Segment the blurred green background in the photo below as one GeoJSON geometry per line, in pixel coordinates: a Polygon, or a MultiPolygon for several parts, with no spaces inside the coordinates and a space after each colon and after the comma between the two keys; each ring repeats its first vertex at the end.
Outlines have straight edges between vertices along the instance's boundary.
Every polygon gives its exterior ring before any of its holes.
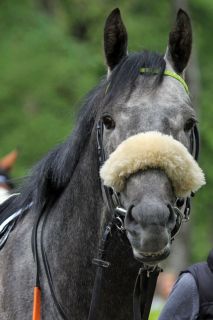
{"type": "MultiPolygon", "coordinates": [[[[19,158],[12,174],[13,178],[17,178],[27,175],[30,169],[48,150],[65,139],[70,133],[74,125],[76,114],[83,96],[99,81],[106,71],[102,46],[102,38],[104,22],[110,11],[116,7],[120,7],[129,35],[129,51],[141,50],[145,48],[156,51],[165,52],[169,31],[173,22],[178,1],[161,0],[157,1],[143,0],[103,1],[93,0],[89,1],[75,0],[12,0],[0,2],[0,133],[1,139],[0,156],[19,146],[19,158]]],[[[212,34],[213,28],[213,0],[191,0],[186,2],[193,22],[194,36],[194,46],[197,56],[200,79],[200,87],[198,108],[201,137],[201,150],[200,163],[206,174],[208,185],[197,194],[193,203],[193,209],[191,223],[190,250],[190,261],[197,261],[205,258],[213,242],[213,220],[212,209],[213,165],[211,161],[213,146],[213,133],[212,124],[213,120],[212,101],[213,61],[212,57],[213,49],[212,34]]]]}

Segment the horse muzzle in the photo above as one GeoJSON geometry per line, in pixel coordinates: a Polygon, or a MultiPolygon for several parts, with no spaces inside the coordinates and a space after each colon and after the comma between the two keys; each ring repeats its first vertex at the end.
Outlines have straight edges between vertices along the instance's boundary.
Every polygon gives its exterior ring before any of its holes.
{"type": "Polygon", "coordinates": [[[139,260],[145,263],[157,263],[162,260],[166,259],[170,253],[170,249],[172,236],[172,232],[176,226],[176,216],[174,211],[169,209],[166,205],[160,202],[155,203],[151,202],[143,201],[137,206],[131,206],[126,215],[125,220],[125,227],[127,236],[132,247],[134,257],[139,260]]]}

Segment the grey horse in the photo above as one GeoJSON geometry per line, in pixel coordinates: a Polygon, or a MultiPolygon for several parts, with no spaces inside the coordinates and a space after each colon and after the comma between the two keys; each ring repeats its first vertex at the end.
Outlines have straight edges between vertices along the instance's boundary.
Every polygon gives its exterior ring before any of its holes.
{"type": "MultiPolygon", "coordinates": [[[[168,70],[183,77],[190,55],[192,43],[192,35],[190,19],[183,10],[179,10],[174,28],[169,35],[168,47],[164,55],[146,51],[138,53],[128,54],[127,47],[127,33],[118,9],[114,9],[107,19],[104,31],[104,46],[108,72],[99,85],[88,94],[83,105],[75,128],[69,139],[51,151],[37,164],[28,180],[21,187],[21,194],[11,201],[5,210],[11,213],[32,203],[31,209],[21,217],[0,254],[0,320],[28,320],[32,317],[33,291],[36,274],[31,245],[32,232],[40,213],[43,212],[37,227],[37,244],[42,305],[41,320],[63,319],[55,303],[49,287],[42,257],[41,242],[45,250],[58,303],[62,306],[67,319],[78,320],[86,320],[88,316],[96,267],[92,265],[92,259],[96,257],[99,243],[104,227],[111,220],[111,215],[103,198],[100,179],[96,135],[96,123],[101,119],[104,125],[103,144],[106,157],[110,155],[122,141],[140,132],[157,131],[171,136],[190,150],[190,134],[196,122],[196,116],[189,96],[181,82],[173,77],[165,76],[163,71],[168,70]],[[141,68],[158,70],[157,74],[140,74],[141,68]]],[[[98,317],[102,320],[117,319],[115,320],[132,319],[132,293],[136,275],[141,259],[155,264],[169,256],[171,233],[176,223],[175,217],[168,208],[168,204],[174,205],[176,198],[171,180],[164,171],[158,168],[150,168],[144,171],[139,171],[133,174],[127,179],[124,190],[120,194],[120,200],[124,208],[134,205],[133,209],[125,216],[125,227],[129,240],[128,244],[117,234],[112,237],[108,249],[107,258],[112,266],[104,271],[101,299],[98,309],[98,317]],[[135,250],[141,254],[134,259],[135,250]]]]}

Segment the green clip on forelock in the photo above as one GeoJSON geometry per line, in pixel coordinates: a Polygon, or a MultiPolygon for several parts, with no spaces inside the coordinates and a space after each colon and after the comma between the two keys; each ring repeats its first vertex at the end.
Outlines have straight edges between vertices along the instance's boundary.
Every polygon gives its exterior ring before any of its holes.
{"type": "MultiPolygon", "coordinates": [[[[176,73],[169,70],[165,70],[164,73],[165,76],[169,76],[172,77],[180,82],[183,86],[187,93],[188,95],[189,93],[189,89],[184,79],[176,73]]],[[[141,75],[142,74],[148,73],[146,74],[151,74],[155,75],[159,73],[159,70],[158,69],[150,68],[141,68],[140,71],[141,75]]]]}

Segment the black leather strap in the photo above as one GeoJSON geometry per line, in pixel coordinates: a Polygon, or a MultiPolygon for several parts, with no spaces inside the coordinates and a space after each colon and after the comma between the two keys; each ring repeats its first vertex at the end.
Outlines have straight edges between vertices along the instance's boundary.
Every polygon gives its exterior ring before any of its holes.
{"type": "Polygon", "coordinates": [[[111,264],[107,261],[105,261],[106,253],[106,251],[113,228],[113,224],[110,223],[105,229],[99,248],[98,258],[93,259],[93,265],[94,263],[97,267],[95,279],[90,307],[89,316],[88,315],[88,320],[100,320],[98,316],[99,306],[100,308],[101,294],[102,278],[103,274],[103,270],[104,268],[108,268],[111,264]]]}
{"type": "Polygon", "coordinates": [[[151,307],[155,289],[158,276],[162,269],[157,266],[154,270],[149,271],[149,269],[143,268],[140,269],[138,275],[136,279],[133,296],[133,308],[134,320],[148,320],[151,307]]]}

